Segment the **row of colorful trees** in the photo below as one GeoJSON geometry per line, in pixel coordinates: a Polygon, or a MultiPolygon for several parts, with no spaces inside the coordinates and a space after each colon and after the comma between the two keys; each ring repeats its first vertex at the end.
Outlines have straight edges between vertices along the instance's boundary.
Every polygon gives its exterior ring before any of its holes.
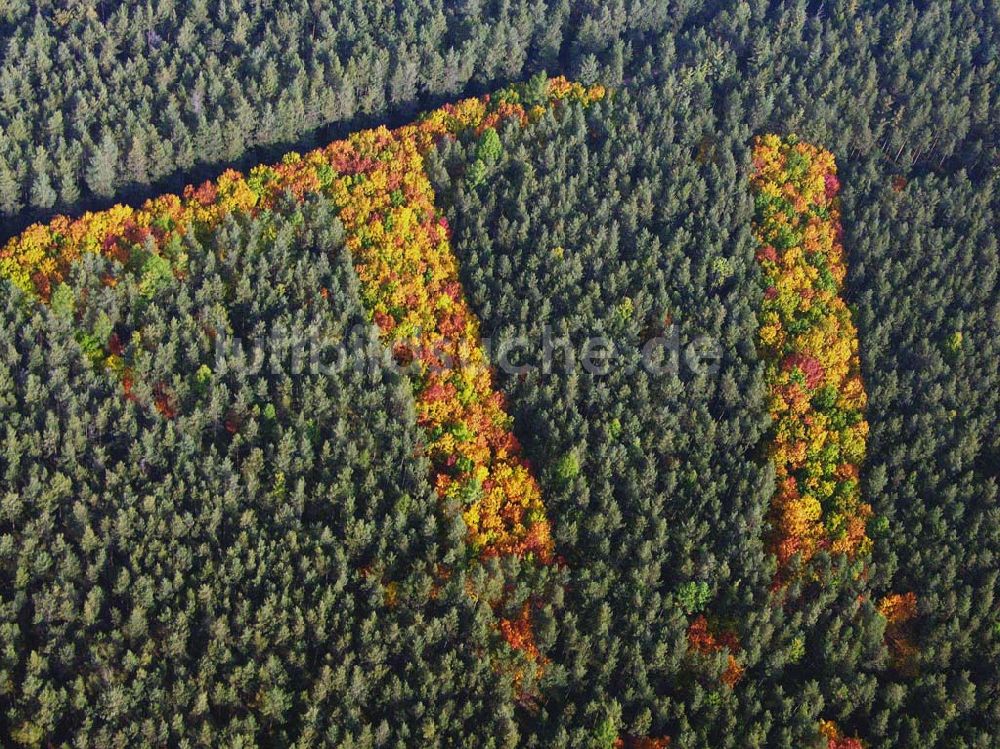
{"type": "Polygon", "coordinates": [[[463,294],[456,261],[449,244],[447,223],[435,209],[433,191],[424,171],[420,145],[420,127],[391,132],[384,130],[363,131],[343,142],[333,158],[339,174],[330,187],[347,233],[347,240],[361,284],[363,302],[372,315],[384,344],[393,350],[397,362],[407,366],[413,385],[418,421],[426,433],[425,449],[434,467],[434,484],[442,499],[462,511],[472,545],[484,554],[533,553],[546,562],[552,558],[552,543],[537,484],[519,455],[520,451],[502,396],[493,386],[489,362],[480,343],[478,323],[463,294]]]}
{"type": "Polygon", "coordinates": [[[865,419],[866,395],[860,372],[857,333],[848,308],[840,294],[845,276],[836,169],[832,153],[790,137],[766,135],[755,140],[752,182],[755,201],[755,231],[765,290],[760,315],[759,341],[768,374],[772,436],[768,450],[776,471],[777,488],[771,511],[772,549],[779,561],[779,579],[785,579],[796,555],[806,565],[819,550],[846,554],[851,560],[867,553],[871,544],[865,531],[873,510],[860,496],[859,467],[865,455],[868,425],[865,419]]]}
{"type": "MultiPolygon", "coordinates": [[[[776,588],[789,581],[796,564],[806,565],[819,550],[846,554],[849,559],[864,557],[872,547],[865,530],[873,510],[860,496],[859,468],[865,454],[868,425],[864,418],[866,395],[860,373],[857,332],[841,293],[845,274],[835,161],[831,153],[790,136],[765,135],[756,139],[753,148],[756,256],[763,270],[765,291],[761,306],[759,336],[770,391],[769,408],[773,428],[766,448],[776,470],[777,488],[771,507],[771,549],[778,561],[776,588]]],[[[695,660],[727,654],[721,682],[732,689],[745,673],[737,657],[742,648],[736,631],[700,614],[690,621],[687,633],[688,651],[695,660]]],[[[888,597],[880,610],[890,622],[890,642],[896,655],[912,645],[899,633],[912,609],[896,613],[914,600],[913,594],[888,597]]],[[[819,730],[832,749],[861,747],[857,739],[843,737],[834,722],[822,721],[819,730]]]]}

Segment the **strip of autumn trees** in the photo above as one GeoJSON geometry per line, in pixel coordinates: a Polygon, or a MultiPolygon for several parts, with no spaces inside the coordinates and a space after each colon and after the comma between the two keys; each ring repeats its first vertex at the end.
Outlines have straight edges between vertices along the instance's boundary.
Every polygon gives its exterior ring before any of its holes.
{"type": "MultiPolygon", "coordinates": [[[[494,95],[463,100],[428,113],[416,123],[391,131],[383,127],[360,132],[304,155],[288,154],[279,165],[254,167],[246,178],[233,170],[182,194],[154,197],[137,209],[121,205],[74,219],[60,216],[47,225],[35,224],[0,250],[0,274],[29,294],[45,302],[72,304],[72,291],[64,282],[71,264],[91,253],[118,259],[121,273],[138,273],[152,288],[163,273],[184,276],[186,262],[181,238],[186,231],[209,232],[231,214],[242,211],[257,215],[276,208],[282,196],[290,194],[301,201],[311,194],[327,195],[337,205],[362,289],[362,297],[383,342],[406,369],[413,389],[418,421],[426,436],[425,448],[432,465],[432,481],[443,504],[460,511],[467,526],[469,542],[480,558],[513,554],[546,564],[552,561],[553,541],[536,479],[523,459],[501,393],[494,387],[489,362],[479,340],[478,323],[463,294],[445,219],[435,208],[433,190],[424,170],[423,155],[440,140],[471,130],[486,143],[497,141],[495,127],[510,117],[526,124],[560,101],[573,100],[586,104],[605,96],[602,86],[585,87],[558,78],[506,89],[494,95]]],[[[500,620],[500,631],[510,645],[536,661],[530,607],[526,603],[515,616],[500,620]]],[[[121,375],[127,396],[130,391],[129,346],[113,338],[91,342],[93,358],[121,375]]],[[[156,409],[167,418],[174,414],[169,392],[157,387],[156,409]]],[[[80,331],[81,340],[92,338],[92,331],[80,331]]]]}
{"type": "Polygon", "coordinates": [[[770,389],[770,412],[773,422],[769,454],[776,471],[777,487],[771,510],[772,548],[779,562],[778,582],[787,580],[794,557],[804,566],[821,550],[845,554],[850,560],[866,555],[872,545],[865,532],[873,510],[860,497],[859,467],[865,455],[868,425],[864,417],[867,398],[860,372],[857,332],[841,293],[845,274],[838,198],[839,185],[832,153],[789,136],[764,135],[754,142],[752,184],[755,201],[755,232],[765,288],[760,318],[759,341],[770,389]]]}

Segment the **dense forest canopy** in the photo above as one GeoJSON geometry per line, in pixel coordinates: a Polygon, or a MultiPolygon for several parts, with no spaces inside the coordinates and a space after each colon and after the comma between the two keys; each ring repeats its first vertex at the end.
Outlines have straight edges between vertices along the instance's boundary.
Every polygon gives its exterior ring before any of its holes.
{"type": "Polygon", "coordinates": [[[1000,245],[1000,7],[994,2],[580,2],[216,3],[157,0],[150,2],[8,2],[0,12],[0,206],[9,238],[36,220],[141,201],[191,182],[163,223],[131,209],[89,215],[98,241],[61,219],[0,250],[0,743],[5,746],[704,747],[994,747],[1000,718],[1000,245]],[[466,357],[482,335],[493,374],[449,362],[438,372],[403,343],[459,328],[466,357]],[[595,336],[615,344],[615,366],[589,369],[557,356],[552,367],[510,367],[501,344],[519,341],[514,364],[542,362],[547,346],[576,352],[595,336]],[[363,125],[404,123],[431,107],[521,80],[523,85],[430,114],[416,129],[366,131],[326,145],[363,125]],[[678,367],[643,367],[639,354],[650,340],[675,342],[678,367]],[[703,340],[718,345],[716,367],[688,366],[682,352],[703,340]],[[540,71],[608,86],[606,97],[547,82],[540,71]],[[55,275],[10,272],[28,262],[55,275]],[[321,145],[323,156],[280,157],[321,145]]]}
{"type": "Polygon", "coordinates": [[[106,203],[113,197],[146,198],[152,186],[174,188],[233,163],[252,164],[297,144],[301,147],[329,140],[330,132],[393,115],[412,116],[418,107],[469,91],[477,93],[544,71],[565,73],[585,83],[637,86],[682,67],[712,82],[711,101],[739,109],[730,125],[746,124],[753,132],[780,124],[841,154],[880,151],[900,168],[941,166],[948,162],[986,170],[996,165],[998,7],[993,1],[864,3],[857,0],[712,3],[657,0],[581,1],[407,0],[395,3],[220,2],[161,0],[140,3],[12,0],[0,12],[0,210],[20,227],[30,218],[106,203]]]}

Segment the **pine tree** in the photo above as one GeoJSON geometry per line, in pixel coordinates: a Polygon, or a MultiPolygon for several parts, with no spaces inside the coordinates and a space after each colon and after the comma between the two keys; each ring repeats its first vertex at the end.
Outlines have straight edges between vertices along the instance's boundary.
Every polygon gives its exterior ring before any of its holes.
{"type": "Polygon", "coordinates": [[[130,182],[140,185],[144,185],[148,183],[149,179],[148,168],[148,161],[146,151],[146,140],[142,129],[136,129],[130,147],[127,158],[127,175],[130,182]]]}
{"type": "Polygon", "coordinates": [[[0,211],[7,215],[15,215],[22,207],[20,187],[15,176],[9,167],[6,159],[0,156],[0,211]]]}
{"type": "Polygon", "coordinates": [[[32,182],[30,200],[32,208],[49,209],[56,203],[57,194],[51,183],[48,158],[44,150],[38,148],[32,164],[32,182]]]}
{"type": "Polygon", "coordinates": [[[77,173],[78,160],[74,151],[64,147],[60,152],[57,165],[60,203],[65,206],[70,206],[78,200],[80,195],[80,190],[77,173]]]}
{"type": "Polygon", "coordinates": [[[113,197],[118,177],[118,164],[119,150],[117,144],[109,132],[105,131],[102,136],[101,140],[91,155],[86,170],[85,175],[87,186],[95,195],[106,198],[113,197]]]}

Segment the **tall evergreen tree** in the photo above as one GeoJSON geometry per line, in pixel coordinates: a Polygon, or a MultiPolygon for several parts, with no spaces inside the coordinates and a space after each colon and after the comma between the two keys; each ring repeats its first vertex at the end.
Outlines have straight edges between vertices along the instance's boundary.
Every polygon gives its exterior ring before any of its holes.
{"type": "Polygon", "coordinates": [[[109,131],[105,131],[102,135],[100,140],[91,153],[85,173],[86,184],[95,195],[106,198],[114,195],[118,174],[118,165],[119,151],[117,143],[109,131]]]}

